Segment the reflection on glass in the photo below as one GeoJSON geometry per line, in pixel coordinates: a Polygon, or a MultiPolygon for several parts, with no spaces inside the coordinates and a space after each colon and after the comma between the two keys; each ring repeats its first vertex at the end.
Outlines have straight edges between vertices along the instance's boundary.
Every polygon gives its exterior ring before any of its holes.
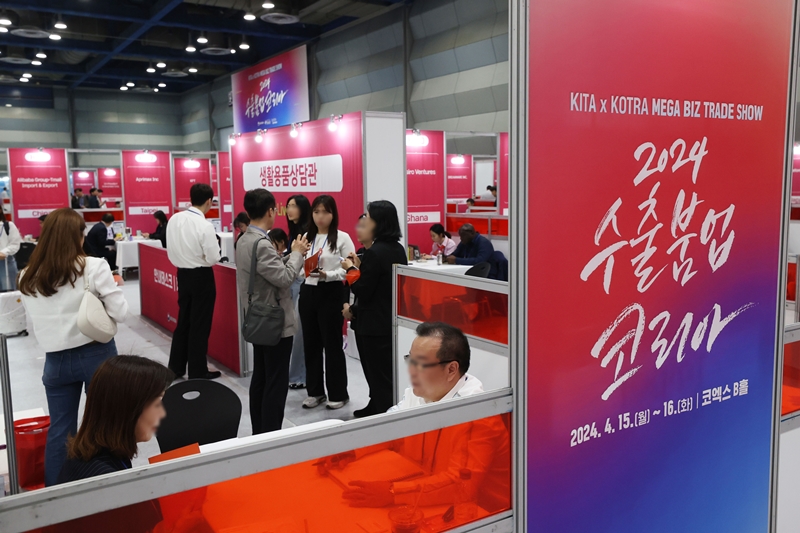
{"type": "Polygon", "coordinates": [[[800,411],[800,341],[792,343],[784,344],[783,388],[782,395],[782,407],[781,412],[783,416],[796,411],[800,411]]]}
{"type": "Polygon", "coordinates": [[[430,533],[446,531],[509,509],[511,502],[510,413],[453,426],[333,456],[280,468],[231,480],[45,528],[37,531],[82,533],[117,532],[321,533],[430,533]]]}

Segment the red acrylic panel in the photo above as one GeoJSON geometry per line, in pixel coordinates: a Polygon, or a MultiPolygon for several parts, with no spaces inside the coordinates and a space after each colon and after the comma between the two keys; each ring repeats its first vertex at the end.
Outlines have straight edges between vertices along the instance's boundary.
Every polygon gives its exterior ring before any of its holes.
{"type": "Polygon", "coordinates": [[[460,227],[467,223],[469,223],[473,225],[477,232],[485,236],[489,234],[489,218],[483,218],[471,217],[468,215],[461,215],[455,216],[448,214],[446,218],[446,228],[449,233],[457,234],[460,227]]]}
{"type": "Polygon", "coordinates": [[[44,533],[96,533],[114,531],[156,531],[254,533],[389,533],[439,533],[511,509],[511,414],[503,414],[372,446],[222,482],[37,530],[44,533]],[[454,509],[461,469],[470,469],[472,479],[464,485],[474,513],[471,518],[460,518],[454,509]],[[366,507],[357,507],[345,493],[353,481],[377,482],[366,507]],[[416,523],[391,525],[390,515],[402,514],[413,515],[416,523]],[[394,495],[389,492],[389,483],[392,479],[394,495]]]}
{"type": "Polygon", "coordinates": [[[784,345],[783,384],[781,414],[786,415],[796,411],[800,411],[800,341],[792,343],[788,343],[784,345]]]}
{"type": "Polygon", "coordinates": [[[508,344],[508,295],[425,279],[398,275],[398,316],[423,322],[434,321],[441,321],[459,328],[466,334],[503,344],[508,344]]]}
{"type": "Polygon", "coordinates": [[[509,236],[509,218],[491,218],[491,236],[509,236]]]}

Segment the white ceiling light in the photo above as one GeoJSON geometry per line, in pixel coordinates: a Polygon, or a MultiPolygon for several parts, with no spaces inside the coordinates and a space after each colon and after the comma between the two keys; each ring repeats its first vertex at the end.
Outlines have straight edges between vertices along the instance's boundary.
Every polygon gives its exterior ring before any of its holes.
{"type": "Polygon", "coordinates": [[[24,78],[30,78],[33,76],[29,73],[23,73],[22,76],[24,78]]]}
{"type": "Polygon", "coordinates": [[[116,176],[117,174],[116,170],[114,169],[108,168],[110,169],[105,169],[103,173],[106,176],[116,176]]]}
{"type": "Polygon", "coordinates": [[[155,65],[159,68],[166,68],[166,63],[162,61],[160,61],[155,65]]]}
{"type": "Polygon", "coordinates": [[[63,30],[67,29],[67,25],[63,20],[60,15],[59,15],[54,25],[54,28],[61,30],[63,30]]]}
{"type": "Polygon", "coordinates": [[[47,54],[42,50],[41,49],[36,53],[36,57],[40,59],[45,59],[47,58],[47,54]]]}
{"type": "Polygon", "coordinates": [[[20,80],[18,81],[26,83],[30,81],[28,80],[30,79],[22,77],[24,78],[20,78],[20,80]]]}
{"type": "Polygon", "coordinates": [[[262,129],[258,129],[255,138],[254,137],[255,142],[260,143],[263,141],[262,129]]]}
{"type": "Polygon", "coordinates": [[[235,134],[230,134],[228,139],[229,143],[230,146],[234,146],[236,143],[236,138],[235,134]]]}
{"type": "Polygon", "coordinates": [[[32,60],[31,63],[34,66],[41,66],[42,64],[43,63],[39,60],[32,60]]]}
{"type": "Polygon", "coordinates": [[[251,47],[250,46],[246,41],[245,37],[243,35],[242,39],[241,44],[240,42],[239,48],[243,50],[247,50],[251,47]]]}
{"type": "Polygon", "coordinates": [[[196,51],[196,47],[194,45],[192,41],[191,34],[189,34],[187,47],[184,49],[188,52],[191,53],[196,51]]]}
{"type": "Polygon", "coordinates": [[[342,119],[342,115],[334,115],[332,114],[330,118],[330,122],[328,126],[329,131],[334,132],[338,130],[338,121],[342,119]]]}
{"type": "Polygon", "coordinates": [[[275,7],[275,4],[271,2],[264,2],[261,6],[265,9],[271,9],[275,7]]]}
{"type": "Polygon", "coordinates": [[[89,173],[85,171],[82,171],[78,173],[78,177],[83,178],[87,178],[89,177],[89,173]]]}
{"type": "Polygon", "coordinates": [[[195,67],[189,67],[188,72],[193,73],[197,73],[198,71],[199,70],[195,67]]]}
{"type": "Polygon", "coordinates": [[[416,147],[423,147],[429,145],[429,140],[427,136],[420,134],[419,130],[414,129],[411,135],[406,135],[406,142],[407,146],[416,147]]]}
{"type": "Polygon", "coordinates": [[[49,36],[49,39],[57,41],[62,39],[60,35],[55,33],[51,33],[49,36]]]}
{"type": "Polygon", "coordinates": [[[7,15],[4,10],[0,15],[0,25],[5,26],[9,26],[13,24],[12,20],[7,15]]]}
{"type": "Polygon", "coordinates": [[[461,155],[457,155],[451,158],[451,163],[455,165],[459,165],[464,164],[465,160],[465,158],[461,155]]]}
{"type": "Polygon", "coordinates": [[[230,53],[232,54],[236,54],[236,50],[235,48],[231,48],[230,53]]]}
{"type": "Polygon", "coordinates": [[[256,16],[253,14],[249,12],[246,12],[243,18],[248,21],[252,21],[256,19],[256,16]]]}
{"type": "Polygon", "coordinates": [[[0,26],[0,33],[8,33],[8,28],[4,26],[0,26]]]}
{"type": "Polygon", "coordinates": [[[184,161],[183,166],[190,169],[195,169],[200,167],[200,162],[194,159],[189,159],[184,161]]]}
{"type": "Polygon", "coordinates": [[[149,63],[148,67],[146,70],[146,72],[151,73],[155,73],[156,71],[157,70],[153,67],[152,63],[149,63]]]}
{"type": "Polygon", "coordinates": [[[43,151],[43,148],[39,148],[38,151],[29,152],[25,154],[25,159],[30,162],[46,162],[50,161],[51,157],[49,153],[43,151]]]}
{"type": "Polygon", "coordinates": [[[146,150],[144,152],[136,155],[135,158],[136,161],[142,163],[152,163],[156,162],[157,158],[158,157],[154,154],[148,152],[150,151],[146,150]]]}
{"type": "Polygon", "coordinates": [[[159,87],[163,88],[166,87],[166,83],[165,83],[162,82],[158,84],[158,88],[159,87]]]}
{"type": "Polygon", "coordinates": [[[158,88],[154,88],[153,91],[157,93],[158,91],[159,93],[159,89],[158,88]]]}
{"type": "Polygon", "coordinates": [[[208,43],[208,39],[203,32],[197,38],[197,42],[201,44],[205,44],[208,43]]]}
{"type": "Polygon", "coordinates": [[[6,102],[5,107],[12,107],[12,104],[8,103],[7,104],[6,102]]]}
{"type": "Polygon", "coordinates": [[[297,123],[293,123],[291,126],[290,136],[293,138],[297,138],[299,134],[298,128],[302,126],[302,124],[297,123]]]}
{"type": "Polygon", "coordinates": [[[124,85],[120,87],[120,90],[123,91],[127,91],[128,89],[128,87],[124,85]]]}
{"type": "Polygon", "coordinates": [[[135,83],[131,81],[130,81],[125,84],[129,87],[134,87],[135,85],[135,83]]]}

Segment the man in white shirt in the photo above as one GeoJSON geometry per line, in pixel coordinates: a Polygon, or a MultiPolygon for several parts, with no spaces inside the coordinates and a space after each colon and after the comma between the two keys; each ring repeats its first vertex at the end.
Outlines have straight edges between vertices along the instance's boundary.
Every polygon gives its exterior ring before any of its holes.
{"type": "MultiPolygon", "coordinates": [[[[456,425],[338,456],[331,462],[341,468],[349,462],[379,450],[389,448],[418,464],[426,475],[409,481],[353,481],[343,495],[354,507],[380,507],[399,504],[420,505],[452,505],[461,470],[470,470],[470,487],[476,501],[485,510],[491,513],[508,508],[510,504],[510,441],[506,415],[498,415],[472,422],[456,425]]],[[[405,360],[408,366],[411,387],[407,388],[400,403],[388,412],[403,410],[428,404],[483,393],[482,382],[467,372],[470,365],[470,348],[467,338],[459,329],[444,323],[422,323],[416,330],[417,335],[405,360]]]]}
{"type": "Polygon", "coordinates": [[[188,368],[189,379],[214,379],[220,376],[221,372],[208,370],[206,359],[216,296],[216,289],[212,266],[220,261],[221,254],[214,227],[205,217],[212,205],[213,191],[209,184],[196,183],[190,188],[192,207],[173,216],[167,226],[168,258],[178,270],[179,316],[172,342],[168,366],[176,376],[182,377],[188,368]]]}
{"type": "Polygon", "coordinates": [[[19,250],[22,240],[20,232],[14,223],[7,221],[4,217],[2,226],[0,229],[0,291],[9,291],[16,290],[17,265],[14,256],[19,250]]]}

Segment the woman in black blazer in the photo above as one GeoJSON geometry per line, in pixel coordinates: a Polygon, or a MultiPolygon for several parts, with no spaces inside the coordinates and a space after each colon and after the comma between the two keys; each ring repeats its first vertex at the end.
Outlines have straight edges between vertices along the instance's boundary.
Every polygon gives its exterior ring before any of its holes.
{"type": "Polygon", "coordinates": [[[370,401],[366,407],[353,413],[358,418],[386,412],[393,405],[392,330],[392,273],[394,264],[407,265],[406,250],[399,241],[402,237],[397,210],[390,201],[375,201],[368,205],[364,228],[371,235],[372,244],[360,258],[353,253],[341,264],[347,271],[351,289],[358,301],[358,309],[354,317],[356,342],[370,392],[370,401]]]}
{"type": "Polygon", "coordinates": [[[163,211],[159,210],[152,214],[158,223],[156,230],[152,233],[142,235],[146,238],[154,240],[159,240],[162,244],[162,248],[166,248],[166,230],[168,222],[166,215],[163,211]]]}

